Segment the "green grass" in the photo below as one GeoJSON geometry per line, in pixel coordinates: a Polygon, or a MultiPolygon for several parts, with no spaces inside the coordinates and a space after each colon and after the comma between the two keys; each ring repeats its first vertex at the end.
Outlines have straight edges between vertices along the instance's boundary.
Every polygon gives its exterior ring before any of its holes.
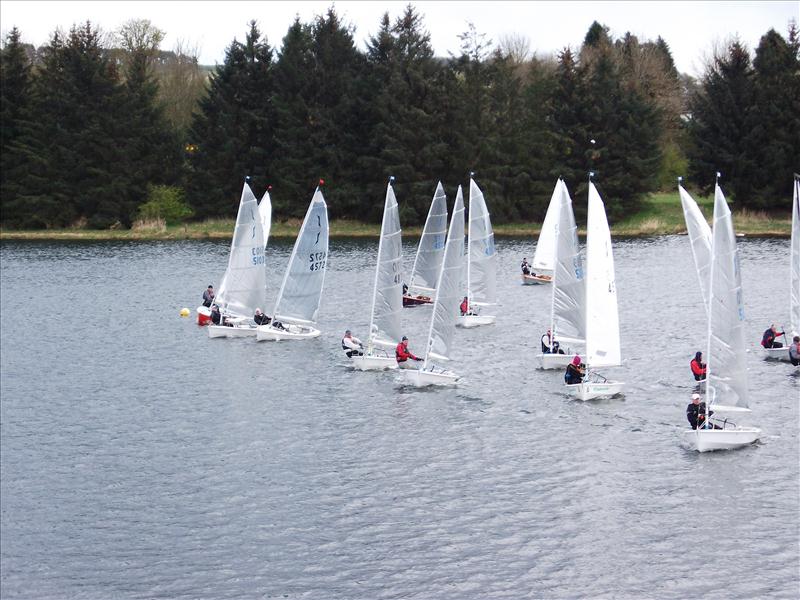
{"type": "MultiPolygon", "coordinates": [[[[234,219],[212,219],[202,222],[167,227],[159,224],[150,224],[131,229],[99,230],[71,229],[28,231],[0,230],[0,239],[59,240],[149,240],[192,239],[230,239],[234,226],[234,219]]],[[[619,236],[651,236],[686,232],[681,204],[677,193],[659,193],[649,196],[642,204],[642,209],[636,214],[612,225],[612,234],[619,236]]],[[[764,213],[745,210],[737,211],[734,203],[734,225],[737,233],[756,236],[789,236],[791,227],[790,214],[781,219],[764,213]]],[[[330,223],[330,237],[378,237],[381,224],[346,220],[335,220],[330,223]]],[[[511,224],[494,224],[494,230],[497,236],[531,236],[538,235],[542,223],[515,223],[511,224]]],[[[301,223],[299,219],[273,222],[270,237],[292,239],[297,235],[301,223]]],[[[713,197],[695,197],[702,211],[709,221],[713,210],[713,197]]],[[[412,237],[421,235],[421,226],[405,227],[402,233],[412,237]]],[[[579,223],[580,233],[585,233],[584,227],[579,223]]]]}

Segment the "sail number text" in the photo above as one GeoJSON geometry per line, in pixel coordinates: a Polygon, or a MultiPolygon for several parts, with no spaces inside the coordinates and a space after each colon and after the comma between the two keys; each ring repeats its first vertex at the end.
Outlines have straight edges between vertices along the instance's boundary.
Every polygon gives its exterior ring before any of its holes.
{"type": "Polygon", "coordinates": [[[309,254],[310,262],[310,271],[316,271],[324,269],[326,264],[326,252],[314,252],[309,254]]]}

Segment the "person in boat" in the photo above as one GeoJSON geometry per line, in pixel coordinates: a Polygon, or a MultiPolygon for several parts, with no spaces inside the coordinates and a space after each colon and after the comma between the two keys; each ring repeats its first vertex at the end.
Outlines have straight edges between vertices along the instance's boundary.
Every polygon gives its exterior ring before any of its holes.
{"type": "Polygon", "coordinates": [[[796,366],[800,365],[800,335],[795,335],[789,349],[789,358],[792,365],[796,366]]]}
{"type": "Polygon", "coordinates": [[[363,356],[363,343],[357,338],[352,335],[351,330],[347,329],[341,342],[342,347],[345,351],[348,358],[355,356],[363,356]]]}
{"type": "Polygon", "coordinates": [[[576,355],[571,362],[567,366],[565,373],[565,380],[566,384],[578,384],[582,383],[585,373],[585,369],[580,356],[576,355]]]}
{"type": "Polygon", "coordinates": [[[469,316],[477,314],[472,310],[472,308],[469,304],[467,296],[465,296],[460,304],[460,308],[461,316],[469,316]]]}
{"type": "Polygon", "coordinates": [[[402,287],[402,292],[404,296],[408,294],[408,286],[404,281],[402,287]]]}
{"type": "MultiPolygon", "coordinates": [[[[528,275],[532,275],[532,271],[531,271],[529,263],[527,262],[527,258],[523,258],[521,265],[522,274],[527,276],[528,275]]],[[[535,272],[533,275],[535,276],[535,272]]]]}
{"type": "Polygon", "coordinates": [[[776,337],[780,335],[784,335],[785,337],[785,332],[778,332],[774,324],[772,324],[764,333],[762,337],[761,345],[766,349],[773,348],[782,348],[783,344],[776,341],[776,337]]]}
{"type": "Polygon", "coordinates": [[[267,325],[271,323],[271,318],[262,312],[260,308],[256,308],[254,317],[253,319],[256,325],[267,325]]]}
{"type": "Polygon", "coordinates": [[[216,304],[212,304],[210,314],[212,323],[216,325],[220,325],[222,319],[221,314],[219,308],[216,304]]]}
{"type": "Polygon", "coordinates": [[[706,364],[702,362],[702,352],[697,351],[694,358],[690,363],[691,370],[693,374],[696,381],[702,381],[706,379],[706,375],[707,369],[706,364]]]}
{"type": "Polygon", "coordinates": [[[559,342],[552,339],[552,333],[550,328],[548,328],[547,332],[541,336],[540,343],[541,341],[541,350],[543,354],[564,354],[564,351],[560,347],[559,342]]]}
{"type": "Polygon", "coordinates": [[[401,341],[396,348],[396,360],[399,368],[404,369],[411,369],[415,368],[409,363],[409,359],[418,362],[422,360],[422,359],[416,356],[408,350],[408,338],[404,335],[401,341]]]}
{"type": "Polygon", "coordinates": [[[696,430],[698,425],[699,412],[700,400],[700,395],[697,393],[693,393],[691,398],[691,402],[687,405],[686,412],[687,419],[689,422],[693,430],[696,430]]]}
{"type": "Polygon", "coordinates": [[[212,306],[213,301],[215,295],[214,290],[212,285],[209,285],[202,295],[203,303],[202,305],[207,308],[212,306]]]}

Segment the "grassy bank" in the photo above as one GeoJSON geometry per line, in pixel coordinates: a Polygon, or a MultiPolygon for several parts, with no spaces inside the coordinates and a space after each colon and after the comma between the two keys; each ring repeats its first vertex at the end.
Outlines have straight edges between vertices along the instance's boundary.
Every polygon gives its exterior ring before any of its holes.
{"type": "MultiPolygon", "coordinates": [[[[27,231],[0,230],[0,239],[50,240],[153,240],[216,239],[230,239],[233,230],[234,219],[215,219],[202,222],[168,227],[142,226],[131,229],[101,230],[72,229],[27,231]]],[[[642,208],[636,215],[612,225],[612,234],[616,236],[650,236],[685,233],[685,225],[678,193],[660,193],[651,195],[642,204],[642,208]]],[[[738,211],[733,205],[736,233],[755,236],[790,236],[791,217],[775,218],[763,213],[744,210],[738,211]]],[[[335,220],[330,223],[330,237],[376,237],[380,231],[380,224],[345,220],[335,220]]],[[[531,236],[538,235],[542,223],[517,223],[513,224],[493,224],[497,236],[531,236]]],[[[270,237],[293,239],[299,231],[300,219],[272,223],[270,237]]],[[[713,209],[713,197],[696,199],[705,215],[710,219],[713,209]]],[[[403,234],[410,236],[420,236],[421,226],[403,228],[403,234]]]]}

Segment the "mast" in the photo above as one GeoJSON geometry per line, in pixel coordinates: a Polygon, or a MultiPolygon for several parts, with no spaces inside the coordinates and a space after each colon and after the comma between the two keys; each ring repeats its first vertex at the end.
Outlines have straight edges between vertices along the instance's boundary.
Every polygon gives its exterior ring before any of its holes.
{"type": "MultiPolygon", "coordinates": [[[[559,210],[559,217],[556,223],[555,231],[553,263],[553,270],[551,286],[550,330],[551,334],[549,341],[552,352],[552,346],[555,339],[555,296],[557,283],[558,261],[558,241],[560,233],[561,221],[561,210],[559,210]]],[[[561,186],[565,185],[560,176],[556,183],[556,187],[559,191],[560,196],[559,209],[564,201],[563,191],[561,186]]],[[[541,345],[541,336],[540,338],[540,347],[541,345]]]]}
{"type": "Polygon", "coordinates": [[[371,354],[373,342],[373,326],[374,322],[378,280],[380,271],[385,223],[387,215],[387,210],[389,202],[390,194],[392,190],[392,183],[396,178],[390,175],[387,187],[382,222],[376,265],[374,280],[372,300],[368,338],[368,343],[367,354],[371,354]]]}
{"type": "Polygon", "coordinates": [[[472,224],[473,207],[472,202],[473,198],[472,187],[474,172],[470,172],[470,190],[468,220],[468,226],[467,233],[468,237],[467,254],[467,280],[466,284],[467,298],[467,313],[469,313],[471,298],[471,249],[470,247],[473,241],[472,224]]]}

